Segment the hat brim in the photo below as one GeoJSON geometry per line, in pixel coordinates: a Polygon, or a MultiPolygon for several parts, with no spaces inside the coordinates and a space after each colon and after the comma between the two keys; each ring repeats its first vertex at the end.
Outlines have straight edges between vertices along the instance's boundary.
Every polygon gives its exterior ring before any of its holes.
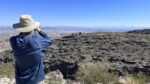
{"type": "Polygon", "coordinates": [[[19,23],[13,24],[13,28],[17,31],[22,32],[30,32],[34,30],[35,29],[40,26],[40,22],[35,22],[29,26],[23,27],[25,26],[23,26],[19,23]]]}

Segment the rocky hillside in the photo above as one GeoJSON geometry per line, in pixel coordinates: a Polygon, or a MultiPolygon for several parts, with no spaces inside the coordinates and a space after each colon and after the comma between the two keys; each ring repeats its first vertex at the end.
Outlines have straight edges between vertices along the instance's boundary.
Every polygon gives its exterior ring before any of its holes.
{"type": "MultiPolygon", "coordinates": [[[[81,63],[82,64],[94,63],[92,64],[100,63],[106,71],[111,73],[115,73],[119,75],[134,74],[143,73],[150,76],[150,36],[145,34],[115,33],[80,33],[78,34],[73,34],[69,36],[66,36],[60,39],[55,39],[52,46],[47,49],[48,50],[43,50],[44,54],[44,58],[45,72],[60,70],[64,77],[65,78],[76,79],[76,75],[81,67],[81,63]]],[[[10,49],[10,51],[6,51],[1,53],[0,56],[0,64],[8,63],[13,61],[13,53],[10,49]]]]}
{"type": "Polygon", "coordinates": [[[138,30],[128,31],[128,33],[132,33],[143,34],[150,34],[150,29],[140,29],[142,30],[138,30]]]}

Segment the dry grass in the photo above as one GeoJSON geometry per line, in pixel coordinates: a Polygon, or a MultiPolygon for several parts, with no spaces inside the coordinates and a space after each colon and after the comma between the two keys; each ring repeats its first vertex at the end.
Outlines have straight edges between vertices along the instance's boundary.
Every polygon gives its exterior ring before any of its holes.
{"type": "Polygon", "coordinates": [[[92,63],[85,63],[84,65],[84,63],[80,65],[79,72],[78,70],[77,76],[77,80],[84,82],[87,84],[93,84],[97,83],[108,84],[113,82],[117,83],[118,82],[118,78],[120,78],[116,75],[111,73],[109,73],[105,71],[105,67],[109,67],[109,63],[105,62],[102,62],[98,63],[94,63],[96,64],[92,63]]]}
{"type": "Polygon", "coordinates": [[[14,77],[15,76],[15,72],[14,67],[12,63],[8,63],[0,65],[0,76],[5,76],[14,77]]]}
{"type": "Polygon", "coordinates": [[[108,73],[105,69],[107,67],[109,67],[109,63],[105,62],[99,62],[97,63],[84,63],[80,64],[80,66],[79,70],[77,74],[77,81],[80,81],[85,83],[86,84],[94,84],[98,83],[107,84],[145,84],[150,83],[150,76],[142,74],[131,75],[127,75],[124,77],[120,77],[117,75],[112,73],[108,73]]]}

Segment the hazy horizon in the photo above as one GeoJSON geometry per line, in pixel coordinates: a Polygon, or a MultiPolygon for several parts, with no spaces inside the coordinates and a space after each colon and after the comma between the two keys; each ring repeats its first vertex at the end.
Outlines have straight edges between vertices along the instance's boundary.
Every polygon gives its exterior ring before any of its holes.
{"type": "MultiPolygon", "coordinates": [[[[59,31],[65,31],[69,32],[67,31],[74,33],[71,31],[80,32],[125,32],[135,30],[146,29],[150,29],[150,27],[136,27],[126,26],[110,27],[107,26],[103,27],[105,26],[101,27],[103,26],[99,27],[91,27],[79,26],[81,27],[77,26],[40,26],[42,30],[45,30],[56,31],[54,32],[59,31]]],[[[0,31],[6,31],[4,30],[9,31],[13,31],[13,28],[10,26],[8,26],[0,25],[0,31]]]]}

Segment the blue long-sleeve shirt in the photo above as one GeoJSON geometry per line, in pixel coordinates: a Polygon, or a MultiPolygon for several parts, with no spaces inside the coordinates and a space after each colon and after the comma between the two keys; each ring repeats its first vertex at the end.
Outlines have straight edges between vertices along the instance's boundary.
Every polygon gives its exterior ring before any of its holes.
{"type": "Polygon", "coordinates": [[[52,44],[52,42],[48,36],[44,32],[40,32],[38,33],[32,32],[32,33],[28,35],[24,35],[20,34],[21,35],[14,36],[10,38],[10,43],[13,50],[15,61],[15,70],[16,80],[16,84],[36,84],[44,79],[44,69],[42,59],[42,51],[45,47],[46,48],[52,44]]]}

